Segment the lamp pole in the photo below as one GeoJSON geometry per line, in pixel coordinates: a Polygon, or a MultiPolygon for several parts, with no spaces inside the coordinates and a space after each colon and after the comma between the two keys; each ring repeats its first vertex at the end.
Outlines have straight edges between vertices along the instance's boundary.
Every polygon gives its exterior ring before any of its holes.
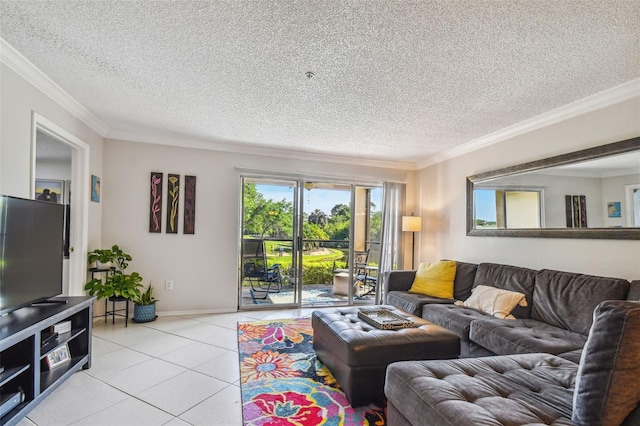
{"type": "Polygon", "coordinates": [[[415,231],[412,231],[412,269],[415,269],[415,231]]]}
{"type": "Polygon", "coordinates": [[[412,269],[415,269],[415,233],[421,231],[422,225],[422,218],[418,216],[414,216],[412,212],[411,216],[402,216],[402,231],[412,233],[412,269]]]}

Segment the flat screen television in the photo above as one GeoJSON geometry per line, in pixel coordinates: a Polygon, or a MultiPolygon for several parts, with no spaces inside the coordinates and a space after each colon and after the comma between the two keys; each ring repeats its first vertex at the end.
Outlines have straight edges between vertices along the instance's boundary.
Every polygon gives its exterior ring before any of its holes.
{"type": "Polygon", "coordinates": [[[50,202],[25,199],[10,196],[0,195],[0,316],[25,306],[62,294],[62,277],[64,241],[64,217],[65,213],[63,205],[50,202]]]}

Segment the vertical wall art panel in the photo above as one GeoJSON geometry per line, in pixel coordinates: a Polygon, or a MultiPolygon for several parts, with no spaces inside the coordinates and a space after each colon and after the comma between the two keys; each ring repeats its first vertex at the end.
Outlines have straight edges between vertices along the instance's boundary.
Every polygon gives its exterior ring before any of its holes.
{"type": "Polygon", "coordinates": [[[586,200],[586,196],[582,195],[580,197],[580,227],[585,228],[587,228],[587,217],[586,200]]]}
{"type": "Polygon", "coordinates": [[[565,198],[565,207],[566,223],[566,227],[568,228],[572,228],[573,226],[573,219],[572,196],[570,195],[566,195],[565,198]]]}
{"type": "Polygon", "coordinates": [[[161,223],[162,215],[162,205],[163,173],[159,172],[151,172],[150,177],[150,201],[149,224],[149,232],[154,233],[161,233],[162,231],[161,223]]]}
{"type": "Polygon", "coordinates": [[[582,195],[565,195],[565,202],[566,224],[568,228],[587,228],[587,217],[586,196],[582,195]]]}
{"type": "Polygon", "coordinates": [[[98,176],[92,175],[91,178],[91,201],[100,203],[100,185],[101,187],[100,179],[98,176]]]}
{"type": "Polygon", "coordinates": [[[195,234],[195,220],[196,198],[196,176],[191,176],[185,175],[184,190],[185,190],[184,205],[183,232],[185,234],[195,234]]]}
{"type": "Polygon", "coordinates": [[[580,205],[579,196],[577,195],[573,195],[573,219],[574,227],[576,228],[580,227],[580,205]]]}
{"type": "Polygon", "coordinates": [[[167,193],[167,206],[166,233],[176,234],[178,231],[178,220],[179,198],[180,180],[180,176],[176,174],[168,174],[167,185],[168,186],[167,193]]]}

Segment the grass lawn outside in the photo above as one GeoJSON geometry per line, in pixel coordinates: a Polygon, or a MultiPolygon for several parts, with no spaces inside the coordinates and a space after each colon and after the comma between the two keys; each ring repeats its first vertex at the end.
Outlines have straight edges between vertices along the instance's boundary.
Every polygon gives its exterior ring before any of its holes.
{"type": "MultiPolygon", "coordinates": [[[[319,248],[321,249],[304,252],[302,261],[303,267],[303,284],[325,284],[333,282],[333,268],[344,268],[346,265],[346,254],[343,250],[331,248],[319,248]]],[[[281,274],[283,277],[283,282],[289,282],[289,278],[292,261],[292,241],[265,241],[265,250],[267,257],[267,262],[268,266],[279,265],[281,274]]],[[[249,285],[244,282],[244,286],[249,285]]]]}

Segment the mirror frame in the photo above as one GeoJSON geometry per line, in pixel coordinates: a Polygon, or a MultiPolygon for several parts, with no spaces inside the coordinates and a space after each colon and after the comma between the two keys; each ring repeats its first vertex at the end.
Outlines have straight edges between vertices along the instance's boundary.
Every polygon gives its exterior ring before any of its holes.
{"type": "Polygon", "coordinates": [[[533,229],[529,228],[517,229],[474,229],[474,184],[482,181],[531,171],[535,171],[555,166],[564,165],[640,150],[640,137],[633,138],[596,147],[504,168],[467,177],[467,236],[506,237],[560,238],[607,239],[621,239],[636,240],[640,239],[640,228],[551,228],[533,229]]]}

